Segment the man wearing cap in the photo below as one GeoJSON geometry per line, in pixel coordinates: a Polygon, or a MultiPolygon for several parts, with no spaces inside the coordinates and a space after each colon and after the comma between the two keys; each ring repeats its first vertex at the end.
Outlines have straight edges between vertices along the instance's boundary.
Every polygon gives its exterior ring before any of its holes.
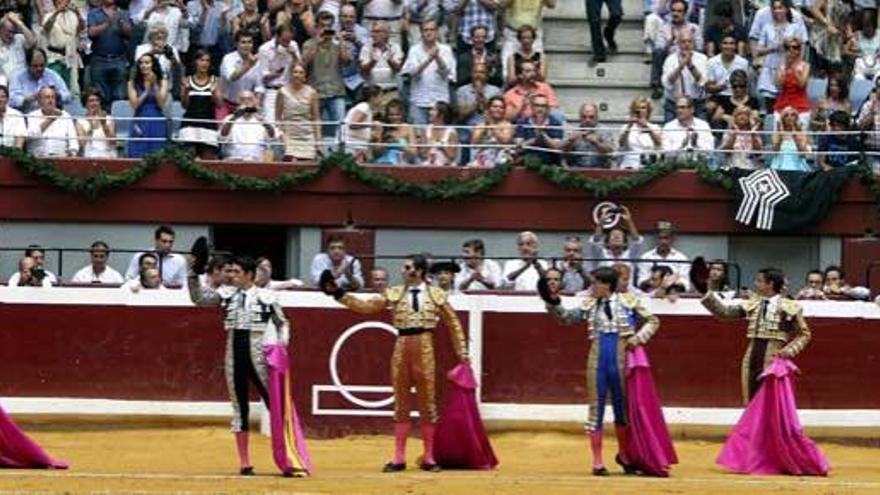
{"type": "Polygon", "coordinates": [[[638,285],[651,279],[652,270],[653,266],[668,266],[677,278],[677,282],[683,285],[689,291],[690,260],[687,255],[673,248],[674,236],[674,224],[667,220],[657,221],[656,247],[642,254],[641,258],[642,262],[638,264],[638,285]]]}

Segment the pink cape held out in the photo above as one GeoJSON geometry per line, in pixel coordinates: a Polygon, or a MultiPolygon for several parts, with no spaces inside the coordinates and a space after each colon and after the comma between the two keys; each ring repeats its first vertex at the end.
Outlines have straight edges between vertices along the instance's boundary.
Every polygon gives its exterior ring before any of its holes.
{"type": "Polygon", "coordinates": [[[38,445],[25,434],[12,420],[0,406],[0,468],[47,468],[66,469],[69,464],[52,458],[38,445]]]}
{"type": "Polygon", "coordinates": [[[448,372],[447,376],[452,385],[446,395],[441,415],[436,427],[434,453],[436,461],[444,468],[459,469],[491,469],[498,465],[498,461],[491,446],[479,412],[476,400],[477,381],[469,364],[461,363],[448,372]]]}
{"type": "Polygon", "coordinates": [[[789,358],[776,357],[760,376],[763,382],[725,443],[715,463],[738,473],[761,475],[781,474],[826,476],[830,468],[828,461],[813,441],[804,434],[797,413],[794,389],[794,375],[799,370],[789,358]]]}
{"type": "Polygon", "coordinates": [[[271,441],[274,461],[281,472],[292,472],[301,475],[309,474],[312,469],[310,458],[305,439],[291,395],[291,379],[289,369],[290,364],[287,349],[283,344],[272,344],[264,346],[264,351],[267,361],[269,374],[268,381],[270,409],[271,441]]]}

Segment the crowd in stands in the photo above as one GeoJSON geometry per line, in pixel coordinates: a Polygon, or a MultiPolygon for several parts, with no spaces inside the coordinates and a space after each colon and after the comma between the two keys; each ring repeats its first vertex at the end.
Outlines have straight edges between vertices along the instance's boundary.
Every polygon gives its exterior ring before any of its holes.
{"type": "MultiPolygon", "coordinates": [[[[544,52],[542,18],[559,0],[162,0],[0,0],[0,145],[28,148],[35,156],[141,157],[173,140],[190,147],[202,159],[312,162],[330,149],[341,147],[365,164],[490,167],[525,155],[572,168],[642,168],[667,155],[707,156],[716,166],[789,170],[831,169],[859,160],[861,150],[880,151],[880,95],[873,89],[880,46],[876,9],[842,0],[755,0],[749,3],[672,0],[646,1],[644,40],[650,54],[652,97],[663,105],[655,114],[651,98],[633,99],[627,123],[604,121],[599,114],[600,102],[586,98],[569,125],[548,77],[548,58],[544,52]]],[[[621,16],[616,8],[604,30],[597,27],[596,0],[586,0],[594,64],[618,53],[613,31],[621,16]]]]}

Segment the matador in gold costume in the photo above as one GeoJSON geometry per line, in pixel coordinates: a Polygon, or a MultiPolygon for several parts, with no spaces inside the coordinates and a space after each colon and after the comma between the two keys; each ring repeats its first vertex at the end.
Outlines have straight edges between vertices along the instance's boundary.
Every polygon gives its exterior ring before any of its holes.
{"type": "Polygon", "coordinates": [[[356,297],[337,287],[329,271],[322,275],[320,284],[322,290],[350,309],[359,313],[372,314],[387,310],[391,313],[393,325],[398,332],[391,363],[391,378],[394,392],[395,452],[393,460],[384,466],[383,472],[394,472],[406,469],[405,448],[410,429],[410,391],[413,386],[416,390],[424,451],[421,469],[428,471],[440,471],[433,454],[434,426],[438,417],[435,399],[435,362],[433,338],[434,330],[440,321],[444,322],[449,331],[453,348],[459,360],[467,360],[466,342],[461,323],[447,299],[447,291],[428,285],[424,279],[428,269],[428,262],[423,255],[413,255],[407,259],[401,270],[404,284],[386,289],[381,295],[366,299],[356,297]]]}
{"type": "Polygon", "coordinates": [[[748,319],[747,336],[749,343],[742,361],[741,372],[742,393],[743,403],[748,404],[758,390],[760,377],[764,369],[776,355],[789,358],[794,357],[804,349],[811,339],[811,332],[803,316],[802,308],[798,302],[782,297],[780,293],[784,284],[784,273],[776,268],[765,268],[758,272],[755,279],[755,295],[744,301],[726,304],[715,292],[709,291],[701,302],[714,315],[721,318],[744,318],[748,319]]]}

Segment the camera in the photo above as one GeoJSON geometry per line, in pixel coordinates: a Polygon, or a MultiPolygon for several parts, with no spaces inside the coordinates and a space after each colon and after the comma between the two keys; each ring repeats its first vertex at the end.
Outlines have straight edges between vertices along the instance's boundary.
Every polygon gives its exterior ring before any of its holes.
{"type": "Polygon", "coordinates": [[[255,113],[258,111],[256,107],[248,106],[249,107],[244,107],[243,110],[246,113],[255,113]]]}
{"type": "Polygon", "coordinates": [[[46,275],[46,272],[44,268],[35,266],[31,270],[31,274],[33,279],[39,282],[42,282],[46,275]]]}
{"type": "Polygon", "coordinates": [[[614,206],[616,207],[609,208],[606,213],[613,214],[620,214],[624,213],[624,209],[623,208],[619,206],[614,206]]]}

